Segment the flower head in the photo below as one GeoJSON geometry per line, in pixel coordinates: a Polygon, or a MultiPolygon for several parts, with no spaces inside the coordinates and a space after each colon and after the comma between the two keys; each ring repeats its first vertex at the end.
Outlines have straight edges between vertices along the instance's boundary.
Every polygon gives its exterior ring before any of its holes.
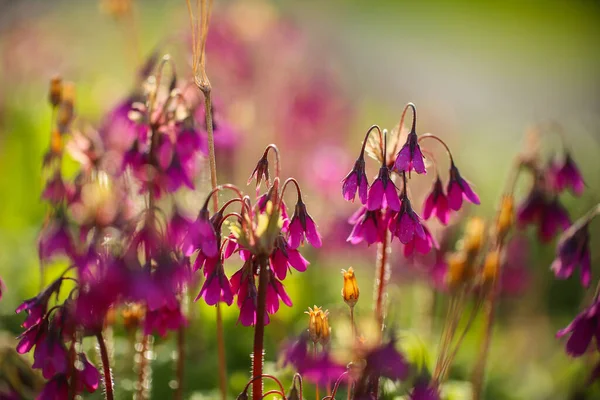
{"type": "Polygon", "coordinates": [[[390,219],[389,224],[390,231],[404,244],[411,243],[415,237],[420,237],[422,240],[426,238],[425,232],[419,216],[413,210],[410,201],[407,196],[403,193],[401,207],[398,213],[390,219]]]}
{"type": "Polygon", "coordinates": [[[445,194],[440,177],[438,175],[431,192],[426,199],[423,209],[423,216],[426,220],[430,218],[432,214],[435,214],[439,221],[444,225],[448,223],[450,209],[448,205],[448,199],[445,194]]]}
{"type": "Polygon", "coordinates": [[[289,235],[288,244],[293,249],[297,249],[304,240],[305,238],[313,247],[318,248],[322,246],[322,240],[315,223],[311,216],[307,212],[305,205],[300,198],[296,204],[295,211],[290,221],[289,230],[289,235]]]}
{"type": "Polygon", "coordinates": [[[51,296],[59,291],[62,283],[62,277],[56,280],[40,293],[34,297],[24,301],[15,311],[17,314],[25,310],[28,315],[25,321],[23,322],[22,327],[28,329],[35,325],[40,323],[44,317],[48,308],[48,303],[51,296]]]}
{"type": "Polygon", "coordinates": [[[354,202],[357,190],[358,192],[359,198],[362,204],[367,204],[367,195],[368,183],[365,171],[365,160],[362,156],[357,159],[353,168],[343,180],[342,183],[342,193],[345,200],[354,202]]]}
{"type": "Polygon", "coordinates": [[[42,391],[38,396],[36,400],[50,400],[69,399],[69,385],[67,377],[65,374],[58,374],[47,382],[42,391]]]}
{"type": "Polygon", "coordinates": [[[420,381],[415,384],[409,395],[409,400],[439,400],[441,399],[439,391],[435,385],[428,383],[424,381],[420,381]]]}
{"type": "Polygon", "coordinates": [[[167,335],[167,330],[174,331],[178,330],[181,326],[187,326],[187,320],[181,311],[180,304],[175,304],[173,305],[166,305],[155,310],[148,310],[146,313],[144,325],[144,333],[148,335],[153,333],[155,331],[159,333],[163,337],[167,335]]]}
{"type": "Polygon", "coordinates": [[[557,257],[552,264],[551,267],[557,278],[564,279],[569,278],[577,267],[580,267],[580,276],[581,284],[585,287],[589,286],[591,279],[591,259],[589,241],[588,222],[580,226],[574,225],[563,234],[560,239],[557,246],[557,257]]]}
{"type": "Polygon", "coordinates": [[[204,207],[199,213],[198,217],[195,222],[190,225],[188,232],[183,241],[183,248],[182,248],[184,255],[189,256],[193,254],[197,249],[204,257],[214,257],[218,254],[220,241],[215,230],[213,225],[210,220],[208,208],[204,207]]]}
{"type": "Polygon", "coordinates": [[[453,161],[450,170],[450,177],[447,188],[448,204],[451,209],[458,211],[462,207],[463,199],[477,205],[480,205],[480,200],[477,194],[472,189],[467,181],[463,179],[453,161]]]}
{"type": "Polygon", "coordinates": [[[379,210],[386,207],[394,211],[399,211],[400,207],[400,202],[398,196],[396,187],[390,177],[390,172],[387,166],[381,166],[378,177],[372,184],[369,190],[367,200],[367,210],[372,211],[379,210]]]}
{"type": "Polygon", "coordinates": [[[543,242],[549,242],[560,229],[566,230],[571,225],[569,216],[567,211],[559,201],[557,197],[548,198],[541,188],[536,184],[521,205],[517,208],[517,222],[522,227],[528,224],[538,224],[538,235],[543,242]]]}
{"type": "Polygon", "coordinates": [[[308,330],[311,341],[324,345],[329,342],[330,338],[331,329],[329,325],[328,318],[329,313],[327,309],[324,312],[322,308],[315,305],[313,309],[309,307],[309,310],[304,313],[309,315],[309,326],[308,330]]]}
{"type": "Polygon", "coordinates": [[[216,263],[207,276],[203,285],[195,301],[202,297],[208,305],[216,305],[220,300],[228,305],[231,305],[233,301],[233,294],[230,283],[224,271],[222,260],[216,258],[216,263]]]}
{"type": "Polygon", "coordinates": [[[354,226],[347,240],[349,242],[353,244],[357,244],[363,241],[366,241],[368,245],[378,242],[382,242],[385,238],[387,226],[387,221],[385,215],[380,211],[370,211],[364,205],[348,220],[354,226]]]}
{"type": "Polygon", "coordinates": [[[422,174],[426,173],[423,154],[418,143],[418,137],[413,128],[407,138],[406,142],[403,146],[398,154],[394,165],[396,170],[400,172],[405,172],[410,173],[413,169],[417,174],[422,174]]]}
{"type": "Polygon", "coordinates": [[[600,300],[596,298],[593,304],[581,313],[566,327],[558,332],[556,335],[558,338],[571,334],[566,345],[566,350],[568,354],[574,357],[578,357],[584,354],[593,338],[596,337],[596,343],[600,348],[600,300]]]}
{"type": "Polygon", "coordinates": [[[581,174],[577,166],[571,156],[567,151],[562,162],[556,161],[553,162],[548,170],[549,179],[552,186],[557,192],[561,192],[567,188],[569,188],[574,195],[580,196],[584,189],[585,185],[581,174]]]}

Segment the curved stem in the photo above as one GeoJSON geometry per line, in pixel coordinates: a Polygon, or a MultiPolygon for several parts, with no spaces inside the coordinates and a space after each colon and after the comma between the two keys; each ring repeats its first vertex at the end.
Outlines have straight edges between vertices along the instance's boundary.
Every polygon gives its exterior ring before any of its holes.
{"type": "Polygon", "coordinates": [[[208,204],[211,198],[213,199],[213,206],[214,212],[217,212],[219,208],[218,205],[218,198],[214,196],[219,191],[227,189],[232,191],[237,194],[240,199],[244,199],[244,196],[240,189],[234,185],[230,184],[225,184],[217,186],[216,183],[216,174],[215,177],[215,184],[213,188],[209,193],[203,204],[203,209],[208,209],[208,204]]]}
{"type": "Polygon", "coordinates": [[[102,363],[104,380],[105,390],[105,396],[106,400],[114,400],[113,388],[113,384],[111,371],[109,361],[108,353],[105,342],[103,336],[101,332],[96,334],[96,336],[100,350],[102,363]]]}
{"type": "Polygon", "coordinates": [[[289,183],[293,183],[295,185],[297,192],[297,196],[299,204],[300,203],[302,203],[302,195],[301,190],[299,184],[295,178],[288,178],[284,183],[282,189],[280,198],[283,200],[286,188],[289,183]]]}
{"type": "MultiPolygon", "coordinates": [[[[415,105],[411,102],[409,102],[404,108],[401,117],[398,128],[398,135],[400,135],[403,127],[406,114],[409,108],[411,108],[413,112],[413,119],[411,127],[411,132],[416,130],[416,109],[415,105]]],[[[395,146],[394,150],[392,154],[396,154],[400,149],[399,148],[400,144],[399,140],[398,140],[395,145],[395,146]]]]}
{"type": "Polygon", "coordinates": [[[282,391],[278,390],[270,390],[263,394],[264,395],[260,398],[263,399],[265,399],[268,395],[272,395],[276,394],[280,395],[282,399],[286,399],[286,397],[284,393],[282,391]]]}
{"type": "MultiPolygon", "coordinates": [[[[275,376],[268,374],[262,374],[259,376],[257,376],[251,379],[251,380],[247,382],[242,393],[246,392],[250,385],[257,380],[264,379],[262,378],[267,378],[272,380],[277,383],[279,387],[282,392],[284,391],[283,385],[281,383],[275,376]]],[[[300,386],[302,381],[300,379],[300,386]]],[[[293,377],[295,378],[297,374],[293,377]]]]}
{"type": "Polygon", "coordinates": [[[349,373],[346,371],[339,376],[334,386],[332,393],[328,396],[325,397],[321,400],[332,400],[334,399],[340,384],[341,384],[342,379],[349,373]]]}
{"type": "Polygon", "coordinates": [[[426,139],[433,139],[443,145],[449,157],[450,163],[450,164],[454,166],[453,157],[450,150],[448,146],[442,139],[435,135],[428,133],[424,134],[419,137],[418,142],[419,143],[426,139]]]}
{"type": "MultiPolygon", "coordinates": [[[[261,377],[263,370],[264,331],[264,317],[266,309],[266,294],[268,282],[268,257],[263,256],[259,260],[260,266],[256,313],[256,323],[254,333],[253,366],[253,377],[261,377]]],[[[259,378],[252,383],[252,399],[261,399],[262,395],[262,379],[259,378]]]]}
{"type": "MultiPolygon", "coordinates": [[[[363,158],[367,142],[370,134],[373,130],[377,130],[381,139],[383,136],[381,128],[377,125],[372,125],[368,130],[365,135],[360,154],[359,158],[363,158]]],[[[385,159],[385,153],[382,158],[385,159]]]]}

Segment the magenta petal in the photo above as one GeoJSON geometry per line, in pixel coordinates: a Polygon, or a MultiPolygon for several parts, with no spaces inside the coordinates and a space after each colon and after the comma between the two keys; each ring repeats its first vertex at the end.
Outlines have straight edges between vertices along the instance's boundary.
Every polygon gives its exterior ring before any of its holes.
{"type": "Polygon", "coordinates": [[[575,322],[571,336],[568,340],[566,345],[567,353],[575,357],[583,355],[586,351],[591,341],[594,334],[595,325],[592,320],[586,318],[582,318],[575,322]]]}
{"type": "Polygon", "coordinates": [[[320,235],[316,229],[316,225],[312,219],[312,218],[308,217],[306,220],[306,237],[308,241],[313,247],[318,248],[322,246],[322,241],[320,235]]]}
{"type": "Polygon", "coordinates": [[[390,181],[387,186],[385,190],[385,194],[388,208],[396,212],[400,210],[400,202],[396,189],[395,185],[390,181]]]}
{"type": "Polygon", "coordinates": [[[289,233],[288,244],[292,249],[296,249],[300,246],[302,239],[304,231],[301,222],[299,218],[295,218],[289,225],[289,233]]]}
{"type": "Polygon", "coordinates": [[[275,281],[275,285],[278,294],[283,303],[289,307],[293,307],[293,304],[289,296],[285,290],[285,289],[284,285],[280,282],[279,281],[275,281]]]}
{"type": "Polygon", "coordinates": [[[413,160],[413,165],[414,169],[418,174],[422,174],[426,173],[426,171],[424,163],[424,159],[422,153],[418,144],[416,144],[414,149],[413,160]]]}
{"type": "Polygon", "coordinates": [[[367,180],[366,176],[363,176],[360,183],[358,190],[359,198],[361,202],[363,205],[367,203],[367,197],[368,187],[367,180]]]}
{"type": "Polygon", "coordinates": [[[298,250],[289,249],[288,252],[288,260],[290,264],[292,267],[300,272],[302,272],[306,271],[307,267],[310,263],[302,256],[298,250]]]}
{"type": "Polygon", "coordinates": [[[461,188],[458,182],[451,180],[447,192],[448,204],[450,208],[456,211],[460,210],[463,202],[463,193],[461,188]]]}
{"type": "Polygon", "coordinates": [[[344,181],[342,187],[342,191],[344,199],[348,201],[354,201],[354,200],[358,186],[358,179],[357,174],[353,171],[344,181]]]}
{"type": "Polygon", "coordinates": [[[406,213],[401,216],[399,224],[399,228],[398,237],[403,244],[406,244],[412,241],[415,233],[415,221],[406,213]]]}
{"type": "Polygon", "coordinates": [[[423,208],[423,217],[425,220],[429,219],[433,211],[435,206],[434,199],[434,194],[430,193],[426,199],[423,208]]]}
{"type": "Polygon", "coordinates": [[[90,363],[85,356],[83,361],[84,365],[84,369],[81,373],[83,380],[83,382],[88,392],[93,393],[98,388],[99,382],[99,373],[95,366],[90,363]]]}
{"type": "Polygon", "coordinates": [[[582,255],[581,263],[580,278],[582,285],[587,288],[590,284],[591,280],[591,255],[589,251],[582,255]]]}
{"type": "Polygon", "coordinates": [[[463,179],[461,179],[461,184],[463,191],[464,195],[468,201],[469,200],[472,203],[478,205],[480,204],[480,200],[478,196],[472,189],[468,182],[463,179]]]}
{"type": "Polygon", "coordinates": [[[399,171],[409,171],[411,157],[410,156],[410,148],[407,141],[403,146],[398,155],[395,161],[395,168],[399,171]]]}
{"type": "Polygon", "coordinates": [[[370,211],[378,210],[382,208],[384,194],[384,190],[383,183],[380,179],[377,179],[372,185],[368,192],[367,205],[367,209],[370,211]]]}

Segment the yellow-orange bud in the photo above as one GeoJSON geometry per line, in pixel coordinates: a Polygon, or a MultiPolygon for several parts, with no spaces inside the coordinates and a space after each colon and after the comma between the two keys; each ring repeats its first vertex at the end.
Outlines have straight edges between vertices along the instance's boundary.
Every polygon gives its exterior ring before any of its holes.
{"type": "Polygon", "coordinates": [[[53,130],[51,134],[50,145],[51,151],[56,154],[61,152],[63,148],[63,142],[62,137],[59,131],[57,130],[53,130]]]}
{"type": "Polygon", "coordinates": [[[342,270],[343,277],[344,281],[343,280],[342,296],[344,300],[349,307],[354,307],[359,298],[360,293],[356,278],[352,266],[347,270],[342,270]]]}
{"type": "Polygon", "coordinates": [[[309,327],[308,329],[310,338],[315,344],[318,343],[325,345],[329,342],[331,329],[328,322],[328,317],[329,313],[328,310],[323,311],[323,309],[315,305],[312,310],[309,306],[309,311],[304,312],[309,315],[309,327]]]}
{"type": "Polygon", "coordinates": [[[449,255],[447,259],[447,263],[448,267],[445,279],[447,284],[450,289],[453,289],[465,283],[470,279],[471,275],[471,269],[468,264],[468,259],[464,252],[457,252],[449,255]]]}
{"type": "Polygon", "coordinates": [[[497,277],[499,269],[500,263],[500,250],[492,250],[486,256],[482,273],[482,279],[484,283],[489,283],[493,282],[497,277]]]}
{"type": "Polygon", "coordinates": [[[513,223],[514,219],[514,200],[512,196],[506,194],[502,200],[496,223],[496,236],[499,238],[503,238],[511,227],[513,223]]]}
{"type": "Polygon", "coordinates": [[[71,82],[65,82],[62,87],[62,101],[60,107],[58,111],[57,122],[62,132],[64,132],[72,120],[74,115],[75,89],[75,85],[71,82]]]}
{"type": "Polygon", "coordinates": [[[52,106],[55,107],[59,105],[62,99],[62,79],[58,76],[51,79],[50,83],[49,94],[49,101],[52,106]]]}
{"type": "Polygon", "coordinates": [[[466,252],[472,255],[480,250],[483,244],[484,237],[485,231],[485,224],[482,218],[474,217],[469,220],[467,224],[465,233],[464,238],[464,242],[463,247],[466,252]]]}

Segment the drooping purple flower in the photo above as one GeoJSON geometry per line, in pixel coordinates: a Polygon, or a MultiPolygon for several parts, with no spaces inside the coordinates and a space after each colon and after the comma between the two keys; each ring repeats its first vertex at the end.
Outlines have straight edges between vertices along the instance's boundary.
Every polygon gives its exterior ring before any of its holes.
{"type": "Polygon", "coordinates": [[[63,254],[70,257],[74,254],[74,247],[71,236],[69,233],[66,220],[60,217],[58,220],[52,220],[41,232],[38,245],[38,252],[40,260],[48,262],[57,254],[63,254]]]}
{"type": "Polygon", "coordinates": [[[230,282],[225,274],[222,261],[218,257],[214,257],[217,261],[214,267],[211,267],[211,270],[206,277],[205,281],[195,301],[202,297],[208,305],[215,305],[221,301],[229,305],[231,305],[233,301],[233,294],[230,282]]]}
{"type": "Polygon", "coordinates": [[[178,132],[175,146],[175,150],[180,160],[184,163],[195,159],[198,154],[208,155],[208,145],[207,141],[198,130],[194,128],[192,119],[188,119],[183,123],[178,132]]]}
{"type": "Polygon", "coordinates": [[[187,326],[187,320],[181,311],[181,307],[179,304],[167,305],[158,309],[153,310],[149,310],[146,312],[144,324],[144,334],[151,334],[156,331],[160,336],[165,337],[168,331],[176,331],[183,326],[187,326]]]}
{"type": "Polygon", "coordinates": [[[389,228],[393,235],[397,237],[403,244],[411,243],[416,236],[422,239],[426,238],[425,232],[419,216],[413,210],[410,201],[406,195],[407,194],[402,194],[402,200],[399,212],[392,217],[389,222],[389,228]]]}
{"type": "Polygon", "coordinates": [[[426,254],[430,252],[432,248],[438,248],[438,243],[433,237],[428,229],[425,225],[422,225],[425,236],[424,238],[414,234],[414,236],[412,241],[404,245],[403,253],[405,257],[409,257],[413,254],[415,250],[422,254],[426,254]]]}
{"type": "Polygon", "coordinates": [[[368,352],[365,357],[366,363],[367,364],[365,372],[366,373],[373,376],[383,376],[393,380],[397,380],[406,379],[409,373],[410,367],[404,356],[396,349],[396,340],[392,339],[387,343],[377,347],[368,352]]]}
{"type": "Polygon", "coordinates": [[[561,192],[566,189],[569,188],[574,195],[579,196],[583,193],[585,186],[582,176],[577,166],[571,156],[569,152],[566,151],[563,162],[553,161],[548,170],[549,179],[554,190],[561,192]]]}
{"type": "Polygon", "coordinates": [[[34,361],[32,368],[37,369],[41,369],[44,378],[49,379],[58,374],[63,374],[67,372],[68,364],[68,357],[67,350],[62,340],[61,335],[51,322],[48,332],[43,332],[37,342],[34,354],[34,361]]]}
{"type": "Polygon", "coordinates": [[[423,154],[418,143],[418,137],[415,131],[411,130],[407,137],[406,143],[403,146],[398,154],[394,165],[396,170],[400,172],[403,171],[409,173],[413,170],[418,174],[422,174],[426,173],[423,154]]]}
{"type": "Polygon", "coordinates": [[[580,267],[580,276],[581,284],[585,287],[589,286],[591,279],[591,257],[589,243],[589,239],[588,222],[578,227],[574,226],[567,230],[561,237],[558,243],[556,252],[557,257],[552,264],[551,267],[557,278],[562,279],[569,278],[577,267],[580,267]]]}
{"type": "Polygon", "coordinates": [[[277,278],[281,280],[285,279],[287,272],[291,267],[300,272],[305,272],[309,264],[309,263],[300,253],[298,250],[290,248],[282,235],[279,235],[275,242],[275,246],[273,251],[270,256],[270,265],[277,278]]]}
{"type": "Polygon", "coordinates": [[[452,161],[450,171],[450,176],[447,188],[447,192],[448,204],[451,209],[458,211],[462,207],[463,199],[477,205],[480,205],[480,200],[477,194],[472,189],[470,185],[460,174],[458,169],[452,161]]]}
{"type": "Polygon", "coordinates": [[[425,381],[418,381],[412,389],[409,395],[409,400],[441,400],[440,396],[439,391],[434,384],[430,384],[425,381]]]}
{"type": "Polygon", "coordinates": [[[96,391],[99,385],[100,375],[98,369],[89,361],[84,353],[80,353],[79,356],[80,362],[82,363],[83,369],[76,371],[77,377],[76,381],[77,383],[77,390],[80,394],[84,389],[91,393],[96,391]]]}
{"type": "Polygon", "coordinates": [[[69,385],[66,374],[58,374],[46,383],[43,389],[35,400],[64,400],[69,398],[69,385]]]}
{"type": "Polygon", "coordinates": [[[41,195],[42,199],[46,200],[53,204],[57,204],[67,197],[67,189],[60,172],[56,172],[46,183],[46,185],[41,195]]]}
{"type": "Polygon", "coordinates": [[[179,248],[182,244],[192,222],[191,220],[177,209],[176,209],[170,219],[168,225],[167,229],[168,233],[168,238],[170,245],[174,248],[179,248]]]}
{"type": "Polygon", "coordinates": [[[313,247],[318,248],[322,246],[322,240],[315,223],[311,216],[307,212],[305,205],[300,198],[296,205],[289,227],[289,233],[288,244],[293,249],[297,249],[305,238],[313,247]]]}
{"type": "Polygon", "coordinates": [[[282,354],[283,362],[283,366],[287,366],[289,364],[296,366],[302,364],[308,356],[308,340],[309,336],[307,331],[306,331],[297,338],[286,343],[283,347],[282,354]]]}
{"type": "Polygon", "coordinates": [[[386,234],[387,225],[385,217],[381,211],[369,211],[366,207],[362,206],[348,221],[354,226],[347,240],[352,244],[357,244],[365,240],[369,246],[377,242],[383,242],[386,234]]]}
{"type": "Polygon", "coordinates": [[[269,285],[267,286],[266,299],[266,309],[268,314],[274,314],[278,311],[279,307],[279,302],[280,300],[289,307],[292,307],[292,302],[290,298],[286,292],[284,287],[282,283],[271,272],[269,279],[269,285]]]}
{"type": "Polygon", "coordinates": [[[448,203],[448,199],[445,194],[440,177],[438,175],[431,192],[426,199],[423,208],[423,218],[427,220],[434,214],[442,224],[446,225],[448,223],[450,210],[448,203]]]}
{"type": "Polygon", "coordinates": [[[368,183],[365,171],[365,160],[361,155],[356,161],[354,167],[342,181],[342,193],[345,200],[354,202],[357,190],[358,191],[359,199],[363,205],[367,203],[367,195],[368,183]]]}
{"type": "Polygon", "coordinates": [[[549,199],[540,187],[536,183],[527,197],[517,209],[517,222],[519,226],[523,227],[529,224],[538,224],[538,235],[543,242],[549,242],[560,229],[566,230],[570,225],[570,219],[568,213],[556,197],[549,199]]]}
{"type": "Polygon", "coordinates": [[[198,217],[194,223],[190,225],[188,233],[185,237],[182,249],[185,256],[191,256],[197,249],[206,257],[214,257],[218,254],[219,246],[219,238],[218,238],[213,225],[210,221],[209,212],[205,207],[199,213],[198,217]]]}
{"type": "Polygon", "coordinates": [[[394,211],[399,211],[400,208],[400,204],[395,184],[391,181],[389,169],[385,166],[381,166],[378,177],[372,184],[369,190],[367,200],[367,207],[369,211],[379,210],[386,207],[394,211]]]}
{"type": "Polygon", "coordinates": [[[600,300],[596,298],[593,304],[581,313],[565,328],[557,332],[556,336],[559,338],[570,334],[566,344],[566,352],[573,357],[578,357],[584,354],[593,338],[596,337],[596,343],[600,348],[600,300]]]}
{"type": "Polygon", "coordinates": [[[28,315],[22,325],[23,328],[28,329],[41,322],[47,311],[49,301],[51,296],[59,291],[63,280],[64,279],[60,278],[56,280],[36,296],[24,301],[15,311],[17,314],[25,310],[28,315]]]}
{"type": "Polygon", "coordinates": [[[24,354],[28,352],[44,338],[48,329],[48,320],[44,320],[39,323],[30,327],[17,338],[20,340],[16,347],[17,352],[20,354],[24,354]]]}

